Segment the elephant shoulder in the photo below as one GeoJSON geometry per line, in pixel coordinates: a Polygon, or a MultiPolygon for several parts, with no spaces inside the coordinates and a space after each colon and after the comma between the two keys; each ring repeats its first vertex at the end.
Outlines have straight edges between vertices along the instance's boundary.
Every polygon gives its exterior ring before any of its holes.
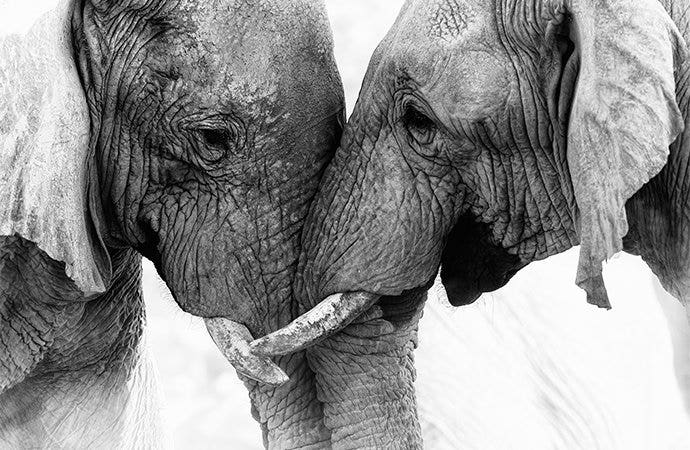
{"type": "Polygon", "coordinates": [[[64,272],[64,263],[59,263],[51,259],[34,244],[17,236],[1,236],[0,241],[0,393],[19,382],[39,363],[54,341],[56,331],[78,315],[81,302],[81,293],[64,272]]]}

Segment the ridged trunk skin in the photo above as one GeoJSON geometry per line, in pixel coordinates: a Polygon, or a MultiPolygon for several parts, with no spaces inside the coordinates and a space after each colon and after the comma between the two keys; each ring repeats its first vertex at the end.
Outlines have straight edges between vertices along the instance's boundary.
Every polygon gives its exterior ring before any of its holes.
{"type": "MultiPolygon", "coordinates": [[[[331,433],[331,446],[337,449],[413,449],[423,447],[414,388],[415,371],[413,361],[413,351],[416,345],[416,329],[426,294],[401,295],[426,284],[436,273],[442,250],[421,261],[405,260],[403,255],[414,254],[430,240],[438,239],[440,232],[433,225],[426,230],[431,234],[412,232],[426,225],[409,219],[415,212],[404,208],[405,200],[412,192],[414,178],[402,160],[371,161],[367,156],[380,145],[388,143],[392,135],[378,136],[379,126],[369,122],[370,132],[350,130],[326,171],[320,190],[308,216],[303,234],[299,274],[295,289],[296,298],[303,299],[302,308],[308,310],[321,300],[334,293],[364,291],[387,296],[367,314],[338,334],[307,350],[308,363],[315,373],[318,400],[323,403],[324,422],[331,433]],[[370,178],[384,169],[390,178],[370,178]],[[361,191],[362,185],[376,186],[365,193],[361,191]],[[384,207],[378,208],[376,201],[385,199],[384,207]],[[356,228],[354,224],[366,224],[368,228],[356,228]],[[369,233],[374,228],[381,234],[369,233]]],[[[361,117],[364,109],[358,105],[352,117],[361,117]]]]}
{"type": "Polygon", "coordinates": [[[248,390],[252,404],[252,414],[260,424],[263,433],[264,447],[270,450],[281,450],[298,449],[302,450],[317,449],[328,447],[331,434],[324,424],[322,405],[317,399],[314,375],[307,365],[305,353],[301,352],[274,359],[277,363],[291,379],[287,384],[274,389],[250,380],[243,380],[248,390]]]}
{"type": "Polygon", "coordinates": [[[355,342],[358,338],[350,338],[345,335],[340,335],[309,351],[309,359],[312,369],[318,373],[317,378],[319,399],[324,405],[325,424],[331,431],[331,445],[337,449],[373,449],[390,448],[394,449],[421,448],[421,432],[416,412],[417,406],[413,383],[415,376],[412,353],[413,344],[372,355],[363,352],[363,348],[369,348],[371,343],[355,342]]]}
{"type": "MultiPolygon", "coordinates": [[[[308,350],[308,361],[316,376],[318,399],[322,402],[325,424],[331,433],[331,446],[335,449],[417,449],[423,447],[414,386],[415,374],[413,352],[417,345],[417,330],[426,293],[417,293],[407,300],[416,307],[412,317],[405,317],[399,322],[392,322],[381,317],[380,312],[367,314],[340,333],[308,350]]],[[[383,317],[387,316],[388,308],[383,306],[383,317]]]]}

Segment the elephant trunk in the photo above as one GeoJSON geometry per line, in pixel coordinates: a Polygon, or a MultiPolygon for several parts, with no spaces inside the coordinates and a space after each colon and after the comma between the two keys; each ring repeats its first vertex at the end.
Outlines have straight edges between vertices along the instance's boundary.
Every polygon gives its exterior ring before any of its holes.
{"type": "Polygon", "coordinates": [[[415,295],[391,297],[394,304],[406,304],[405,310],[413,310],[412,318],[380,303],[386,303],[380,296],[367,293],[334,294],[286,327],[251,344],[252,352],[262,358],[293,353],[308,347],[307,358],[310,368],[316,375],[317,398],[322,405],[325,425],[331,434],[331,443],[334,448],[379,448],[384,444],[391,448],[422,448],[421,433],[418,420],[414,385],[415,373],[412,353],[416,345],[417,325],[424,301],[424,292],[418,291],[415,295]],[[397,324],[387,320],[394,317],[402,319],[397,324]]]}
{"type": "Polygon", "coordinates": [[[252,406],[252,415],[260,423],[263,434],[264,446],[267,450],[280,450],[295,449],[306,450],[328,448],[330,440],[330,431],[325,427],[322,406],[316,397],[315,375],[307,365],[305,352],[275,358],[275,362],[290,377],[286,384],[276,387],[244,378],[245,385],[248,389],[252,406]]]}
{"type": "Polygon", "coordinates": [[[331,433],[332,448],[354,449],[369,448],[402,448],[407,449],[422,448],[421,431],[418,418],[414,382],[416,375],[413,359],[413,351],[416,346],[418,321],[421,314],[424,293],[420,293],[414,301],[418,308],[413,319],[397,324],[385,319],[388,315],[385,307],[377,306],[351,324],[341,332],[307,350],[307,358],[310,366],[316,374],[317,397],[323,406],[325,424],[331,433]]]}
{"type": "MultiPolygon", "coordinates": [[[[424,236],[431,229],[432,241],[441,238],[443,232],[409,216],[417,210],[405,206],[408,199],[416,199],[406,188],[415,178],[397,161],[384,162],[385,168],[393,176],[383,179],[372,176],[380,167],[375,167],[365,158],[377,145],[386,145],[390,135],[374,139],[372,130],[350,129],[327,169],[303,230],[301,253],[293,293],[303,315],[285,328],[249,345],[256,355],[281,355],[306,348],[306,359],[315,377],[316,396],[323,409],[324,424],[330,433],[330,442],[334,448],[421,448],[421,439],[414,389],[415,373],[412,354],[416,343],[416,330],[428,281],[435,278],[442,252],[409,237],[424,236]],[[360,189],[369,185],[378,197],[361,195],[360,189]],[[424,261],[408,258],[412,254],[425,254],[424,261]],[[412,233],[418,227],[426,233],[412,233]],[[374,207],[381,200],[385,207],[374,207]]],[[[363,114],[361,105],[354,114],[363,114]]]]}

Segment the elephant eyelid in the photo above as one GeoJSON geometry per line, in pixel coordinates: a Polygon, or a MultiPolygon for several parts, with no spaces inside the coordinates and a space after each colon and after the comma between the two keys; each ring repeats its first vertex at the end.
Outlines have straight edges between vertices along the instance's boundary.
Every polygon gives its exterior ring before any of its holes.
{"type": "Polygon", "coordinates": [[[426,129],[435,128],[435,123],[432,119],[415,107],[409,104],[405,109],[403,116],[401,118],[404,125],[409,128],[426,129]]]}
{"type": "Polygon", "coordinates": [[[404,112],[400,120],[412,139],[421,145],[430,145],[436,136],[437,128],[435,121],[417,108],[410,104],[404,107],[404,112]]]}
{"type": "Polygon", "coordinates": [[[187,123],[184,127],[195,136],[197,155],[207,163],[212,164],[218,163],[223,160],[228,156],[239,153],[245,144],[246,135],[242,124],[234,121],[227,117],[216,117],[206,118],[187,123]]]}
{"type": "Polygon", "coordinates": [[[197,135],[205,143],[214,147],[221,147],[241,144],[241,139],[244,135],[244,128],[242,123],[224,116],[222,117],[214,117],[191,121],[182,126],[197,135]]]}

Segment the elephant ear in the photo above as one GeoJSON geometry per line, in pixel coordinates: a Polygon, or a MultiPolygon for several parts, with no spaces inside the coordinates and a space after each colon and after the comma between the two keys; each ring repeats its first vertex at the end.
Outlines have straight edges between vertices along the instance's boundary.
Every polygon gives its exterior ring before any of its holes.
{"type": "Polygon", "coordinates": [[[610,307],[602,275],[602,263],[623,249],[622,239],[628,232],[625,204],[642,186],[661,171],[668,159],[669,147],[683,130],[684,124],[676,99],[674,68],[675,57],[681,51],[686,51],[684,42],[672,20],[657,0],[572,0],[560,3],[559,12],[565,12],[572,17],[571,35],[580,56],[580,70],[570,116],[568,139],[568,161],[579,212],[579,230],[581,249],[577,278],[577,284],[586,291],[590,303],[606,308],[610,307]]]}
{"type": "Polygon", "coordinates": [[[110,259],[99,235],[94,213],[98,196],[88,188],[94,172],[89,143],[90,115],[76,66],[71,34],[72,0],[48,0],[36,3],[19,0],[3,0],[0,24],[0,235],[19,236],[34,243],[53,260],[64,263],[66,273],[87,297],[105,291],[111,276],[110,259]]]}

